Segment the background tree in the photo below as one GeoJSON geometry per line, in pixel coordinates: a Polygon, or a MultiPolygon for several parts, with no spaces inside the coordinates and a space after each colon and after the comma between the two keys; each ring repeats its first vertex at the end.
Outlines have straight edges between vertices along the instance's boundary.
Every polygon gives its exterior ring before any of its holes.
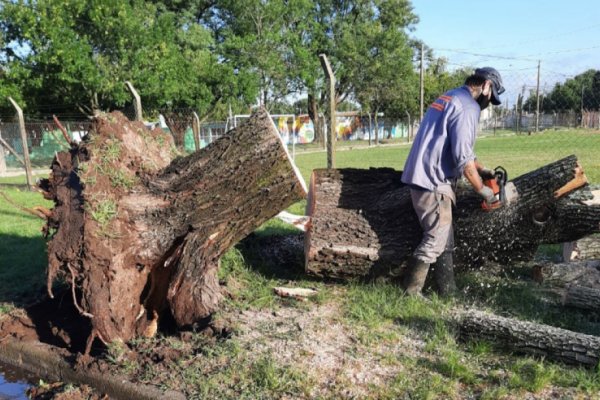
{"type": "Polygon", "coordinates": [[[15,78],[27,106],[55,113],[70,109],[77,110],[86,115],[124,105],[131,98],[123,84],[126,79],[132,81],[144,99],[145,107],[151,109],[162,107],[194,107],[204,114],[215,108],[222,98],[246,99],[255,95],[243,74],[237,75],[230,66],[222,65],[217,55],[212,50],[212,37],[204,26],[187,24],[185,19],[162,4],[154,4],[138,0],[123,2],[113,0],[97,1],[72,0],[66,3],[49,0],[40,0],[26,3],[3,2],[0,11],[0,25],[4,46],[2,50],[4,68],[15,78]]]}
{"type": "MultiPolygon", "coordinates": [[[[350,25],[343,31],[341,42],[345,44],[341,48],[346,51],[341,54],[349,68],[348,72],[353,82],[355,97],[362,106],[362,110],[375,114],[375,126],[378,127],[378,116],[381,111],[388,117],[404,117],[405,112],[411,108],[411,99],[417,94],[418,82],[418,76],[415,72],[411,61],[413,52],[407,33],[402,27],[410,26],[416,20],[416,16],[409,16],[406,8],[408,4],[404,1],[388,1],[377,4],[377,8],[368,7],[365,11],[365,15],[371,10],[373,14],[364,19],[364,23],[350,25]]],[[[379,128],[375,129],[375,142],[379,141],[379,128]]]]}
{"type": "MultiPolygon", "coordinates": [[[[575,76],[555,85],[551,92],[544,96],[544,100],[541,104],[541,111],[546,112],[559,112],[572,111],[579,112],[582,110],[600,110],[600,96],[596,95],[600,92],[600,71],[591,69],[581,74],[575,76]]],[[[534,110],[536,106],[536,97],[533,91],[524,103],[524,108],[534,110]]]]}

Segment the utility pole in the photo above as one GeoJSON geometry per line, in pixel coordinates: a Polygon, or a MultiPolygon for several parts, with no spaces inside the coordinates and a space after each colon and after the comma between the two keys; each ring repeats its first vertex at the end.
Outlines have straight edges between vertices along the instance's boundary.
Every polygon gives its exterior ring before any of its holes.
{"type": "Polygon", "coordinates": [[[423,118],[424,112],[424,46],[425,45],[421,44],[420,53],[420,120],[424,119],[423,118]]]}
{"type": "Polygon", "coordinates": [[[333,169],[335,164],[334,160],[336,127],[336,114],[335,77],[327,57],[325,54],[320,54],[319,57],[323,68],[329,82],[329,92],[330,108],[329,112],[330,116],[330,128],[328,132],[327,149],[327,169],[333,169]]]}
{"type": "Polygon", "coordinates": [[[584,107],[583,97],[584,93],[584,85],[582,81],[581,94],[581,115],[580,121],[581,119],[580,126],[583,127],[583,123],[584,107]]]}
{"type": "Polygon", "coordinates": [[[537,77],[536,96],[536,124],[535,131],[539,133],[539,123],[540,103],[540,65],[541,61],[538,61],[537,77]]]}

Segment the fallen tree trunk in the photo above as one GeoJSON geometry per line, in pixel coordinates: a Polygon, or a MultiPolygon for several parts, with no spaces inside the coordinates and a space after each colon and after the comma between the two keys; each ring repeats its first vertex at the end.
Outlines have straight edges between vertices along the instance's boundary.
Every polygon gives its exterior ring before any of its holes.
{"type": "Polygon", "coordinates": [[[574,242],[570,242],[563,244],[563,261],[582,260],[600,260],[600,235],[591,235],[574,242]]]}
{"type": "Polygon", "coordinates": [[[578,333],[546,325],[512,319],[489,314],[478,311],[471,311],[462,315],[460,325],[460,339],[467,341],[485,341],[493,343],[511,351],[542,356],[546,358],[572,364],[579,364],[589,367],[596,367],[600,359],[600,337],[578,333]]]}
{"type": "MultiPolygon", "coordinates": [[[[313,170],[306,213],[311,217],[305,237],[305,263],[307,271],[316,275],[337,278],[384,275],[400,267],[421,239],[421,230],[411,205],[409,189],[401,184],[401,172],[388,169],[313,170]]],[[[475,268],[489,261],[504,263],[531,260],[539,244],[572,241],[600,230],[600,206],[583,204],[576,200],[570,200],[567,194],[576,190],[585,190],[586,178],[573,155],[518,177],[512,181],[519,195],[518,200],[493,212],[482,211],[480,197],[467,187],[459,187],[454,218],[456,264],[475,268]]]]}
{"type": "Polygon", "coordinates": [[[159,129],[148,131],[141,122],[131,122],[118,112],[96,118],[88,138],[69,152],[58,153],[53,163],[50,179],[41,183],[46,198],[56,201],[47,225],[49,265],[47,280],[49,294],[56,276],[63,276],[72,286],[75,305],[81,313],[91,320],[92,330],[87,350],[96,336],[103,341],[128,340],[137,335],[153,335],[160,317],[167,308],[179,326],[192,325],[217,310],[220,294],[217,272],[221,255],[234,244],[279,212],[306,195],[304,182],[292,162],[268,113],[261,109],[244,123],[202,151],[171,161],[175,154],[172,138],[159,129]]]}
{"type": "Polygon", "coordinates": [[[574,285],[567,290],[563,303],[567,306],[588,310],[600,312],[600,289],[574,285]]]}
{"type": "Polygon", "coordinates": [[[548,263],[541,265],[535,265],[532,269],[533,279],[537,282],[547,286],[564,288],[571,285],[575,285],[600,288],[600,261],[578,261],[580,262],[562,263],[555,264],[553,263],[548,263]]]}

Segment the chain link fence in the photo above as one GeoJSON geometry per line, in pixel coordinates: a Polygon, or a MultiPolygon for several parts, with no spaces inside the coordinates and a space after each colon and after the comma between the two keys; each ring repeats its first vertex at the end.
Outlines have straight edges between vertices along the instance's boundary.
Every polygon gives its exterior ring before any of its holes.
{"type": "MultiPolygon", "coordinates": [[[[506,162],[508,155],[523,154],[522,158],[528,158],[527,167],[532,168],[570,154],[576,154],[595,180],[600,183],[600,71],[592,70],[578,71],[572,74],[547,71],[536,66],[525,69],[501,71],[507,91],[501,96],[503,104],[483,110],[480,118],[478,148],[486,149],[489,158],[486,163],[491,164],[506,162]]],[[[357,112],[338,112],[336,124],[337,141],[359,141],[365,144],[392,143],[410,143],[418,130],[420,117],[406,112],[402,115],[373,115],[357,112]]],[[[203,148],[221,137],[249,116],[233,115],[222,121],[201,121],[194,130],[194,109],[145,111],[149,115],[158,115],[145,123],[148,128],[160,128],[173,134],[178,145],[188,152],[194,152],[197,146],[203,148]]],[[[48,168],[55,153],[68,148],[68,143],[49,116],[43,120],[30,118],[25,114],[25,127],[31,162],[34,168],[48,168]]],[[[313,122],[306,114],[273,114],[273,122],[293,156],[298,148],[320,148],[315,143],[316,134],[313,122]]],[[[22,168],[23,143],[16,118],[2,116],[0,123],[0,136],[2,143],[0,154],[0,171],[22,168]]],[[[72,140],[79,141],[87,134],[91,125],[90,120],[76,121],[60,119],[72,140]]],[[[120,110],[130,119],[135,119],[135,110],[132,104],[120,110]]],[[[429,99],[424,97],[425,113],[429,104],[442,92],[429,99]]]]}

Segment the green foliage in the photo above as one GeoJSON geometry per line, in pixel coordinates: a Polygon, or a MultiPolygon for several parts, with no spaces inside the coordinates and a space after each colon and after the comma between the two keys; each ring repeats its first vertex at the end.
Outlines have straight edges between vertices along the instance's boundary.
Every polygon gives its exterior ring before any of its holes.
{"type": "Polygon", "coordinates": [[[143,99],[145,109],[157,109],[163,107],[193,107],[202,114],[213,111],[217,103],[224,99],[242,100],[245,105],[255,93],[248,84],[245,71],[235,71],[233,66],[222,63],[219,55],[213,51],[214,43],[212,34],[205,26],[194,22],[189,15],[180,15],[163,6],[162,2],[149,2],[138,0],[127,2],[111,1],[91,2],[76,0],[64,3],[47,0],[41,0],[34,2],[4,2],[0,8],[0,43],[6,43],[3,52],[4,58],[0,57],[2,69],[13,84],[0,86],[0,93],[22,93],[22,106],[34,109],[41,105],[52,104],[58,111],[70,106],[76,111],[83,110],[87,113],[122,106],[131,99],[123,81],[132,81],[143,99]]]}
{"type": "Polygon", "coordinates": [[[103,235],[109,234],[107,230],[109,224],[114,218],[117,215],[118,209],[116,202],[112,199],[108,198],[104,198],[102,199],[87,201],[86,206],[86,210],[90,215],[92,219],[98,223],[100,229],[99,233],[103,235]]]}
{"type": "MultiPolygon", "coordinates": [[[[562,83],[557,83],[549,94],[540,96],[541,111],[548,112],[555,112],[574,111],[579,112],[582,108],[586,110],[600,110],[600,97],[596,94],[600,93],[600,70],[590,69],[572,78],[568,78],[562,83]]],[[[528,98],[523,104],[523,109],[535,110],[537,103],[535,92],[531,92],[528,98]]]]}

